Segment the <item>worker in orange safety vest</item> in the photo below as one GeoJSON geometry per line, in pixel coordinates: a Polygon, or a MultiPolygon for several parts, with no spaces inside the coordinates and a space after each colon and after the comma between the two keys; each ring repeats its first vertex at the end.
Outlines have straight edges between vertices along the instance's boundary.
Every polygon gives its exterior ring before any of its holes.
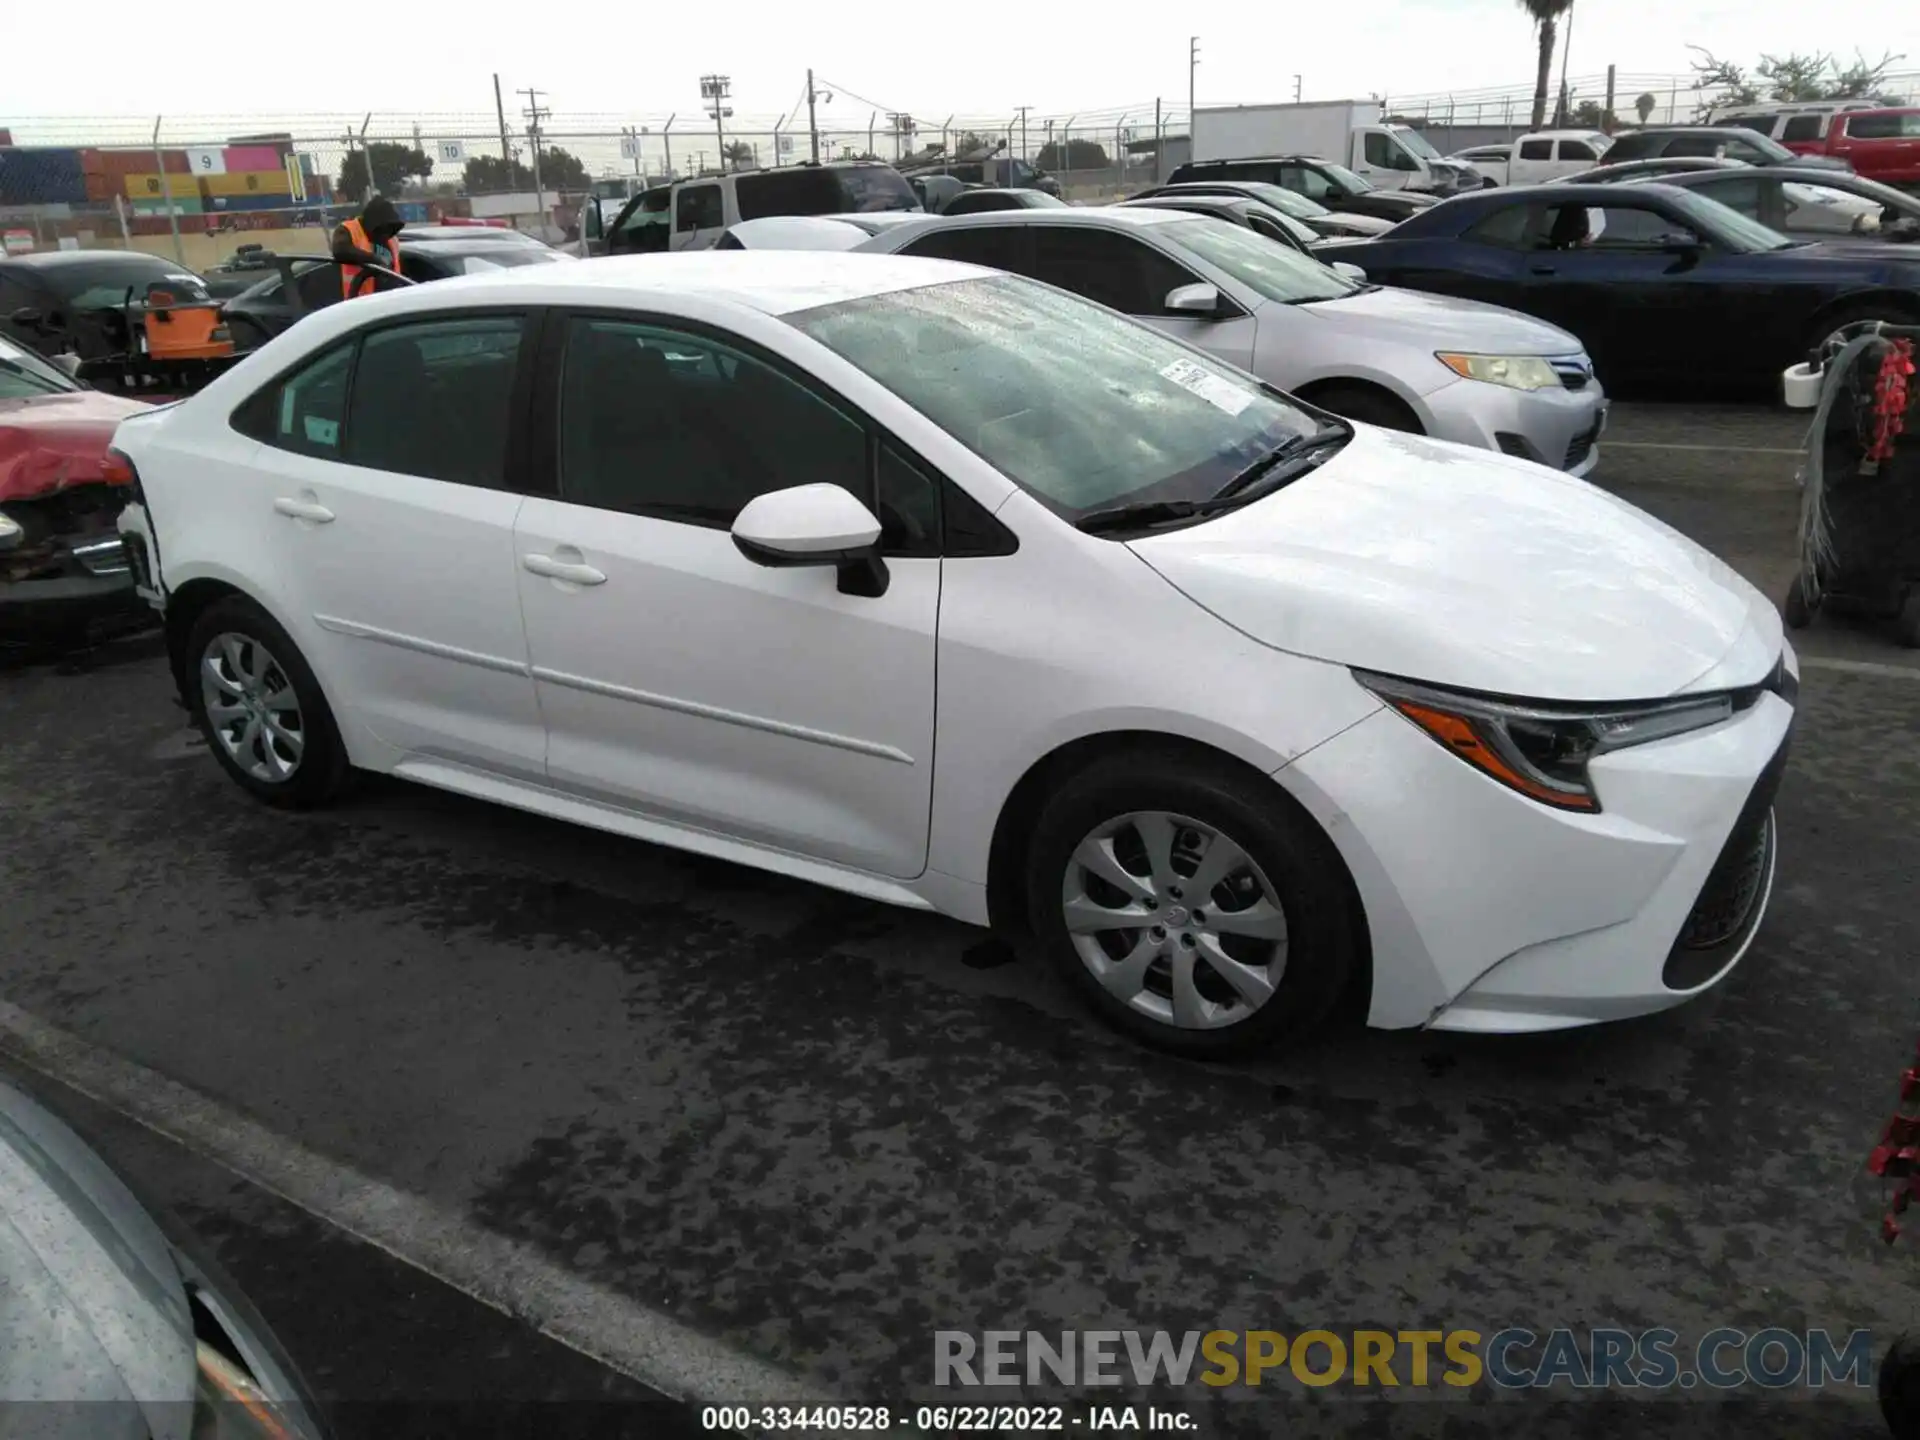
{"type": "Polygon", "coordinates": [[[336,227],[331,237],[331,255],[341,268],[343,299],[391,286],[384,277],[362,267],[375,264],[396,273],[400,272],[400,253],[396,237],[405,225],[393,204],[384,197],[376,194],[369,199],[360,215],[336,227]]]}

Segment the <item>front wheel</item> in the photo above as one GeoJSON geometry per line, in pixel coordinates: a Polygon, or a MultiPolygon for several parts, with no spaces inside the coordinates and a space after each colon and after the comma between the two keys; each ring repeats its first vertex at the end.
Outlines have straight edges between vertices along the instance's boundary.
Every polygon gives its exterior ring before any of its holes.
{"type": "Polygon", "coordinates": [[[1895,634],[1900,644],[1907,649],[1920,649],[1920,587],[1909,591],[1897,618],[1895,634]]]}
{"type": "Polygon", "coordinates": [[[236,594],[212,604],[194,623],[187,647],[196,668],[189,691],[195,720],[220,764],[236,782],[258,799],[281,808],[300,809],[326,803],[342,790],[348,777],[348,759],[331,711],[313,674],[290,636],[254,602],[236,594]]]}
{"type": "Polygon", "coordinates": [[[1158,1048],[1205,1058],[1255,1050],[1313,1027],[1330,1012],[1361,959],[1346,873],[1330,844],[1293,800],[1269,782],[1202,759],[1149,753],[1112,756],[1073,776],[1042,809],[1029,851],[1028,890],[1034,927],[1055,967],[1094,1009],[1117,1028],[1158,1048]]]}
{"type": "Polygon", "coordinates": [[[1782,603],[1782,617],[1787,628],[1798,631],[1804,629],[1812,622],[1813,609],[1807,598],[1804,576],[1797,575],[1791,583],[1782,603]]]}
{"type": "Polygon", "coordinates": [[[1403,433],[1422,434],[1422,427],[1413,412],[1394,395],[1368,386],[1342,383],[1331,384],[1304,397],[1311,403],[1345,419],[1403,433]]]}

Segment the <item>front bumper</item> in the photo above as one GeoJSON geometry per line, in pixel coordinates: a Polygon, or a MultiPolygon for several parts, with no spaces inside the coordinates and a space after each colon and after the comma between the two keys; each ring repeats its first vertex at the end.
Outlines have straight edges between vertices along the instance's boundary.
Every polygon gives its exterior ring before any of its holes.
{"type": "Polygon", "coordinates": [[[1384,709],[1280,771],[1276,777],[1320,816],[1354,873],[1375,949],[1371,1024],[1491,1032],[1545,1031],[1649,1013],[1675,1006],[1722,980],[1743,956],[1761,922],[1771,891],[1775,851],[1771,806],[1794,713],[1787,696],[1771,691],[1712,729],[1604,755],[1591,771],[1604,810],[1596,816],[1557,811],[1527,800],[1452,756],[1397,713],[1384,709]]]}
{"type": "Polygon", "coordinates": [[[1597,378],[1588,378],[1582,387],[1524,391],[1475,380],[1459,379],[1423,397],[1430,416],[1428,433],[1434,437],[1516,456],[1583,478],[1599,463],[1599,440],[1608,418],[1608,400],[1597,378]]]}
{"type": "Polygon", "coordinates": [[[138,596],[117,535],[92,535],[55,551],[17,580],[0,577],[0,639],[18,643],[49,639],[93,630],[131,626],[151,615],[138,596]]]}

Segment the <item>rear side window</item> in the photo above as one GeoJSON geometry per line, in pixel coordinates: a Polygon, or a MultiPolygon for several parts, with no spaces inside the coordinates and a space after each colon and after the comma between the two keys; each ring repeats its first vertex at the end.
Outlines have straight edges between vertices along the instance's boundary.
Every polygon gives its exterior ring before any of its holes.
{"type": "Polygon", "coordinates": [[[1559,159],[1566,160],[1593,161],[1599,158],[1597,153],[1588,142],[1576,140],[1562,140],[1559,144],[1559,159]]]}
{"type": "Polygon", "coordinates": [[[881,165],[849,167],[825,172],[838,194],[837,210],[844,213],[869,213],[886,211],[915,210],[920,203],[905,179],[892,167],[881,165]]]}
{"type": "Polygon", "coordinates": [[[796,168],[740,177],[736,182],[736,197],[741,219],[747,220],[772,216],[802,216],[834,214],[844,209],[839,188],[827,172],[810,167],[796,168]]]}
{"type": "Polygon", "coordinates": [[[340,455],[348,464],[487,488],[504,485],[507,446],[523,319],[517,316],[476,316],[380,329],[363,338],[354,372],[340,455]]]}
{"type": "Polygon", "coordinates": [[[1540,139],[1523,141],[1519,146],[1518,157],[1523,160],[1551,160],[1553,152],[1553,141],[1540,139]]]}
{"type": "Polygon", "coordinates": [[[1844,116],[1845,132],[1851,139],[1872,140],[1920,137],[1920,114],[1867,113],[1844,116]]]}
{"type": "Polygon", "coordinates": [[[1788,118],[1779,138],[1788,142],[1800,142],[1816,140],[1821,136],[1822,117],[1817,115],[1801,115],[1788,118]]]}
{"type": "MultiPolygon", "coordinates": [[[[1087,227],[1041,226],[1033,228],[1034,261],[1029,275],[1129,315],[1160,315],[1165,313],[1165,299],[1171,291],[1196,282],[1197,278],[1163,253],[1129,236],[1087,227]]],[[[1212,221],[1194,221],[1195,225],[1212,225],[1212,221]]]]}
{"type": "Polygon", "coordinates": [[[339,459],[355,345],[349,344],[329,352],[273,387],[256,409],[253,401],[248,408],[256,413],[241,419],[241,429],[278,448],[326,459],[339,459]]]}

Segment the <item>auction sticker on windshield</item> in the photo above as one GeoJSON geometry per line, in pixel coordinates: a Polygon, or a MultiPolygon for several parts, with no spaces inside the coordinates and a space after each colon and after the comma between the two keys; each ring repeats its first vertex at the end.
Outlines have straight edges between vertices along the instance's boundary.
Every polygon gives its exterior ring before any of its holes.
{"type": "Polygon", "coordinates": [[[1237,416],[1252,403],[1253,394],[1210,372],[1195,362],[1179,359],[1158,371],[1162,377],[1198,396],[1230,416],[1237,416]]]}

